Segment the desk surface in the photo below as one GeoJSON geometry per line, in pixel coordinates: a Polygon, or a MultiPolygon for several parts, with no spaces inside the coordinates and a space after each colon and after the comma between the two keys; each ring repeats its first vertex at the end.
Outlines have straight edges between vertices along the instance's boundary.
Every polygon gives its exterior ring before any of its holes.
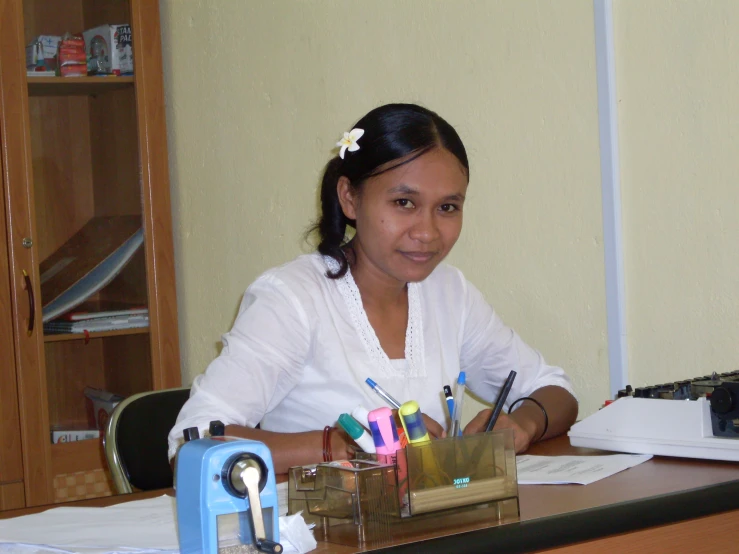
{"type": "MultiPolygon", "coordinates": [[[[582,551],[575,546],[553,549],[546,552],[597,552],[593,540],[609,535],[633,533],[648,527],[664,526],[691,519],[699,531],[712,522],[719,526],[739,527],[739,463],[656,457],[650,461],[590,485],[525,485],[519,487],[521,520],[504,524],[494,523],[461,525],[399,540],[403,544],[396,544],[370,549],[374,552],[489,552],[493,548],[502,552],[532,552],[574,543],[589,541],[582,551]]],[[[566,436],[536,444],[528,453],[542,455],[597,455],[605,452],[570,446],[566,436]]],[[[151,491],[64,504],[67,506],[101,506],[160,495],[164,491],[151,491]]],[[[320,541],[316,553],[350,553],[357,549],[320,541]]],[[[53,505],[0,512],[0,519],[43,511],[53,505]]],[[[712,542],[710,552],[722,552],[720,544],[712,542]]],[[[658,550],[645,550],[643,539],[638,550],[641,554],[658,550]]],[[[725,533],[726,538],[736,544],[732,533],[725,533]]]]}

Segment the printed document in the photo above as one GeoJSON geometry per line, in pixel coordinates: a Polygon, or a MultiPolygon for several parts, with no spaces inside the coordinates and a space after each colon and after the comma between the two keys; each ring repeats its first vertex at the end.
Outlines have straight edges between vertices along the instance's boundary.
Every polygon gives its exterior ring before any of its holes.
{"type": "Polygon", "coordinates": [[[652,459],[652,455],[615,454],[613,455],[587,456],[546,456],[524,455],[517,457],[517,476],[519,485],[534,484],[579,484],[586,485],[600,480],[652,459]]]}

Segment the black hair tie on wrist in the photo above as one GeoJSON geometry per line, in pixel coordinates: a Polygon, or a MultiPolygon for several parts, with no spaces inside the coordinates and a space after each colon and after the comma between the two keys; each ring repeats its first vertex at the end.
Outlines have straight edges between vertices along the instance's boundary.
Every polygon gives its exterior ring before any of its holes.
{"type": "Polygon", "coordinates": [[[548,415],[543,405],[539,401],[534,398],[530,397],[521,397],[512,403],[509,408],[508,413],[510,414],[513,410],[514,406],[520,402],[527,400],[534,402],[541,410],[544,416],[544,429],[540,436],[534,442],[542,439],[546,434],[548,430],[548,425],[549,421],[548,419],[548,415]]]}

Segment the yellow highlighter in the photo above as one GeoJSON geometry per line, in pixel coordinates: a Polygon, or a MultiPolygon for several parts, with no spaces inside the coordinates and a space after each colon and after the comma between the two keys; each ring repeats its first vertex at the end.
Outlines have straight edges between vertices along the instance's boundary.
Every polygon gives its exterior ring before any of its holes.
{"type": "Polygon", "coordinates": [[[406,449],[408,459],[416,462],[409,461],[409,477],[414,474],[411,480],[411,489],[425,488],[439,486],[449,480],[440,468],[433,453],[430,442],[430,437],[427,431],[419,405],[416,401],[409,401],[401,405],[398,411],[409,445],[406,449]],[[414,448],[414,452],[408,451],[413,447],[418,447],[418,451],[414,448]],[[413,471],[410,470],[413,465],[413,471]]]}
{"type": "Polygon", "coordinates": [[[409,444],[413,445],[430,441],[430,439],[422,415],[419,405],[416,401],[411,400],[401,405],[398,411],[404,431],[408,439],[409,444]]]}

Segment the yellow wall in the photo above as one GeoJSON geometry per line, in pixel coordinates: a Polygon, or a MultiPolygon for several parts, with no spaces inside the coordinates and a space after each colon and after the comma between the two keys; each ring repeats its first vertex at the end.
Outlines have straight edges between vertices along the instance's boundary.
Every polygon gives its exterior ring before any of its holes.
{"type": "MultiPolygon", "coordinates": [[[[456,127],[468,147],[472,175],[463,234],[451,258],[483,292],[509,325],[571,375],[581,400],[581,416],[592,412],[609,396],[592,0],[445,1],[415,0],[345,1],[161,0],[166,91],[184,382],[190,382],[218,352],[220,334],[231,326],[242,292],[260,272],[308,250],[301,235],[316,214],[316,193],[321,171],[339,135],[370,108],[391,101],[413,101],[434,109],[456,127]]],[[[731,368],[737,316],[737,196],[732,178],[738,148],[736,46],[733,30],[739,28],[739,3],[614,0],[624,227],[628,348],[632,384],[653,383],[731,368]]]]}
{"type": "Polygon", "coordinates": [[[615,1],[614,10],[623,192],[628,343],[632,382],[639,386],[736,369],[739,322],[739,258],[736,244],[739,238],[739,188],[737,181],[739,142],[739,44],[736,33],[739,23],[739,2],[731,1],[615,1]]]}

